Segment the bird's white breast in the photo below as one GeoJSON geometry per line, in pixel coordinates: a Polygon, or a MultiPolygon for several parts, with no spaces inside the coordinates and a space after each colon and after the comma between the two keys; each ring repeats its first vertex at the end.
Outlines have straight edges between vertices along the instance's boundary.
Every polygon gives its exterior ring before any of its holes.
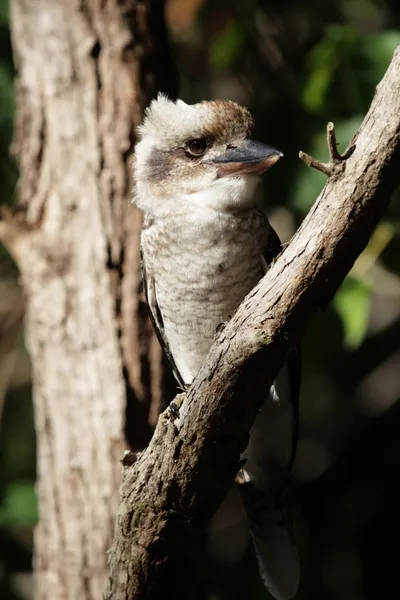
{"type": "Polygon", "coordinates": [[[263,275],[261,254],[266,235],[265,224],[257,211],[250,210],[237,215],[192,205],[190,212],[181,206],[167,217],[156,219],[142,232],[142,247],[147,270],[154,280],[156,296],[169,346],[177,367],[185,383],[191,383],[202,364],[214,338],[217,326],[228,319],[235,311],[245,296],[263,275]]]}

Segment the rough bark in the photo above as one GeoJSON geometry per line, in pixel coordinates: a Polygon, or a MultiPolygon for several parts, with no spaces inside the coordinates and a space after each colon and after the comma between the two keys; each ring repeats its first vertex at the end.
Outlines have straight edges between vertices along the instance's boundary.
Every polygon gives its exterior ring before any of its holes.
{"type": "Polygon", "coordinates": [[[298,341],[311,317],[328,303],[364,247],[387,205],[392,192],[400,182],[400,46],[385,76],[378,88],[370,109],[352,143],[356,148],[346,162],[333,151],[331,164],[325,166],[330,178],[309,214],[289,245],[257,287],[248,295],[235,315],[218,336],[201,370],[187,394],[178,421],[167,410],[161,417],[150,445],[132,466],[132,456],[127,456],[114,542],[110,555],[110,578],[104,599],[152,600],[190,598],[196,552],[210,518],[228,490],[237,471],[240,452],[245,448],[249,429],[265,393],[275,378],[288,352],[298,341]]]}
{"type": "MultiPolygon", "coordinates": [[[[140,214],[129,203],[132,182],[130,158],[134,141],[134,130],[141,118],[141,109],[158,88],[171,92],[164,82],[170,70],[161,2],[137,1],[12,0],[11,7],[13,48],[17,73],[17,116],[14,148],[20,165],[18,214],[6,214],[0,222],[0,236],[17,262],[26,299],[26,341],[31,358],[38,454],[38,480],[39,522],[35,534],[36,600],[99,600],[106,579],[106,553],[111,544],[120,478],[120,458],[124,445],[126,396],[134,402],[133,422],[127,425],[131,433],[138,434],[138,417],[146,424],[152,399],[160,403],[162,376],[161,356],[153,352],[154,340],[139,295],[139,248],[140,214]]],[[[147,425],[147,431],[132,441],[139,448],[151,429],[147,425]]]]}

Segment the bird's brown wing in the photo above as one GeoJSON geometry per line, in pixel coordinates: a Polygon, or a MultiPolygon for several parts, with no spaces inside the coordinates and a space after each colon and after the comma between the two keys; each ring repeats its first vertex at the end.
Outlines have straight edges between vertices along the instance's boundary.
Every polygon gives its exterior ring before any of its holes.
{"type": "Polygon", "coordinates": [[[282,251],[282,245],[278,235],[269,223],[268,224],[269,228],[267,241],[264,249],[263,256],[268,266],[270,266],[273,261],[277,258],[282,251]]]}
{"type": "Polygon", "coordinates": [[[141,266],[143,286],[150,317],[153,327],[165,356],[177,381],[183,390],[185,389],[185,385],[174,360],[168,344],[167,338],[165,334],[163,319],[158,305],[154,280],[147,272],[144,257],[141,249],[141,266]]]}
{"type": "MultiPolygon", "coordinates": [[[[289,354],[287,360],[290,381],[291,397],[291,401],[293,406],[294,414],[293,448],[292,457],[289,466],[289,470],[293,462],[296,450],[298,435],[299,407],[299,399],[301,383],[302,362],[301,357],[301,346],[299,343],[289,354]]],[[[269,230],[267,242],[263,254],[263,258],[268,266],[279,256],[282,251],[282,245],[277,234],[269,223],[269,230]]]]}

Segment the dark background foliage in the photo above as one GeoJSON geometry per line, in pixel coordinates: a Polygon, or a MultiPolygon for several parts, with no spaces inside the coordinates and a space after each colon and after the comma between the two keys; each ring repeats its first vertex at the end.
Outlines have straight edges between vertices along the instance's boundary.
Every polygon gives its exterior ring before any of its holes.
{"type": "MultiPolygon", "coordinates": [[[[371,600],[400,597],[398,577],[400,526],[400,375],[400,227],[400,203],[397,198],[330,306],[315,320],[304,342],[304,380],[301,398],[300,441],[292,478],[295,525],[300,548],[303,571],[299,600],[371,600]]],[[[396,0],[285,0],[167,0],[166,14],[180,76],[180,96],[189,103],[219,97],[236,100],[249,106],[256,119],[256,137],[283,150],[285,158],[266,176],[260,198],[281,238],[287,242],[323,187],[325,177],[305,167],[297,158],[300,148],[322,159],[328,158],[324,134],[327,121],[334,121],[343,151],[368,109],[375,87],[389,64],[393,50],[400,42],[400,3],[396,0]]],[[[36,520],[35,479],[35,441],[30,391],[29,364],[21,338],[10,375],[6,369],[0,330],[0,600],[25,600],[32,597],[31,566],[32,529],[36,520]]],[[[210,532],[202,578],[206,600],[260,599],[269,597],[259,580],[242,515],[234,497],[229,497],[216,517],[210,532]]],[[[0,202],[12,204],[18,172],[9,154],[13,114],[13,71],[6,0],[0,0],[0,202]]],[[[15,270],[4,249],[0,248],[0,320],[18,300],[15,270]]]]}

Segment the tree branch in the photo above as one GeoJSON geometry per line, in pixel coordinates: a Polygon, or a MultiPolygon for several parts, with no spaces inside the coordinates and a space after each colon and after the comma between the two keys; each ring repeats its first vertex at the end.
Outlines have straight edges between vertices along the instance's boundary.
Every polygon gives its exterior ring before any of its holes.
{"type": "Polygon", "coordinates": [[[366,244],[400,180],[400,46],[385,76],[379,85],[369,111],[351,144],[355,149],[347,161],[337,153],[333,127],[329,126],[331,162],[341,167],[328,170],[330,177],[318,199],[292,241],[261,282],[246,298],[233,318],[219,334],[200,372],[191,386],[177,420],[167,410],[161,417],[150,445],[134,464],[126,461],[114,542],[110,554],[110,575],[105,600],[124,598],[131,600],[191,597],[196,552],[209,520],[231,485],[238,468],[239,456],[246,446],[249,430],[264,397],[282,365],[288,352],[300,339],[311,317],[329,302],[366,244]]]}

